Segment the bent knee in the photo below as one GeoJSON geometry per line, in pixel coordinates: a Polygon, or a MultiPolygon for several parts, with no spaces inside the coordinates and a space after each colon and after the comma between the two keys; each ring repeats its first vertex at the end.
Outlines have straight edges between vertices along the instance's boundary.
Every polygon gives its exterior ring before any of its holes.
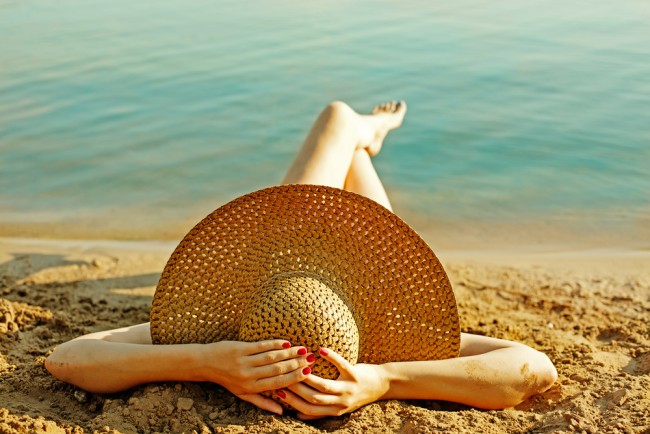
{"type": "Polygon", "coordinates": [[[352,119],[357,113],[346,103],[342,101],[336,100],[326,106],[322,114],[328,117],[345,120],[346,119],[352,119]]]}

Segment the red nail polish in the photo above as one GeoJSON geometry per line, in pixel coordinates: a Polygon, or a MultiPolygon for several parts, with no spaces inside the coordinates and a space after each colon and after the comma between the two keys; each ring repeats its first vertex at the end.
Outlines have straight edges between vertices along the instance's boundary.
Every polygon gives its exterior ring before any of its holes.
{"type": "Polygon", "coordinates": [[[305,355],[307,354],[307,350],[304,348],[300,348],[297,353],[297,354],[303,356],[301,355],[305,355]]]}
{"type": "Polygon", "coordinates": [[[287,349],[291,347],[291,343],[290,342],[286,342],[282,344],[282,347],[286,349],[287,349]]]}
{"type": "Polygon", "coordinates": [[[283,390],[279,390],[275,393],[282,399],[286,399],[286,394],[283,390]]]}
{"type": "Polygon", "coordinates": [[[320,351],[319,351],[322,356],[326,356],[328,355],[328,351],[325,349],[320,349],[320,351]]]}
{"type": "Polygon", "coordinates": [[[303,374],[305,375],[309,375],[311,372],[311,368],[309,367],[305,367],[302,371],[303,374]]]}
{"type": "Polygon", "coordinates": [[[309,363],[313,363],[316,359],[316,356],[314,354],[310,354],[306,357],[306,361],[309,363]]]}

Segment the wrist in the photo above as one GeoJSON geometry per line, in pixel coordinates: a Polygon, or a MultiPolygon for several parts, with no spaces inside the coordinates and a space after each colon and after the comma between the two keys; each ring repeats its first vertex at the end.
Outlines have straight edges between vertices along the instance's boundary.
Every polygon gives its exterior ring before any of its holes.
{"type": "Polygon", "coordinates": [[[222,359],[221,354],[223,347],[223,342],[214,342],[216,343],[202,344],[195,344],[191,350],[193,354],[193,366],[195,366],[194,373],[196,377],[193,381],[210,382],[221,384],[221,380],[223,376],[223,372],[219,368],[222,359]]]}
{"type": "Polygon", "coordinates": [[[404,378],[398,374],[397,370],[393,369],[395,364],[393,363],[385,363],[387,364],[378,365],[379,370],[379,374],[381,378],[382,385],[384,392],[380,399],[383,400],[396,399],[396,389],[398,389],[399,384],[403,382],[404,378]]]}
{"type": "Polygon", "coordinates": [[[175,376],[181,381],[197,382],[206,381],[206,362],[207,358],[205,354],[205,345],[201,344],[182,344],[177,346],[173,346],[176,355],[174,365],[176,372],[175,376]]]}
{"type": "Polygon", "coordinates": [[[375,365],[377,376],[381,393],[379,400],[389,399],[388,397],[390,393],[392,380],[391,373],[386,365],[375,365]]]}

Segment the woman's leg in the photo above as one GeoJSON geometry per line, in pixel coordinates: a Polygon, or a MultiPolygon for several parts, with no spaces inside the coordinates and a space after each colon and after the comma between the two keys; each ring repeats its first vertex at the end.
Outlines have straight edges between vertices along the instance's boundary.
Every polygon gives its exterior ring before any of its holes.
{"type": "Polygon", "coordinates": [[[312,127],[303,145],[284,178],[283,183],[315,184],[347,189],[369,197],[390,208],[386,193],[370,160],[370,156],[374,156],[380,151],[385,137],[389,131],[400,126],[407,109],[404,102],[393,102],[377,106],[370,115],[361,115],[357,113],[346,104],[341,102],[333,102],[324,109],[312,127]]]}
{"type": "Polygon", "coordinates": [[[384,187],[372,163],[370,155],[364,150],[356,150],[344,185],[344,189],[367,197],[382,205],[392,211],[392,207],[384,187]]]}

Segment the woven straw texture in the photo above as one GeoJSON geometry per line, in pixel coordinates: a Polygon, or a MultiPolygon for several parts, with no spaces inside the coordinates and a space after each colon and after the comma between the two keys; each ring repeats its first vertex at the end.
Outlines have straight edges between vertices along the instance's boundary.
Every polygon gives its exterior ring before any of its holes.
{"type": "MultiPolygon", "coordinates": [[[[269,339],[281,338],[304,346],[314,353],[324,347],[334,350],[353,364],[357,363],[359,343],[358,329],[352,313],[343,300],[332,289],[335,285],[314,273],[300,271],[276,274],[255,293],[248,308],[244,313],[239,332],[239,340],[251,342],[269,339]],[[304,300],[306,295],[309,299],[307,304],[304,300]]],[[[335,366],[320,357],[312,366],[312,372],[322,378],[336,379],[339,374],[335,366]]]]}
{"type": "MultiPolygon", "coordinates": [[[[287,339],[295,345],[303,345],[315,353],[321,344],[338,351],[352,362],[379,363],[394,361],[444,359],[458,356],[460,343],[459,321],[455,299],[447,275],[431,250],[415,231],[394,214],[368,198],[335,188],[310,185],[284,185],[257,191],[236,199],[213,212],[195,226],[173,252],[162,274],[155,293],[150,314],[152,339],[155,344],[206,343],[227,340],[287,339]]],[[[329,377],[334,376],[329,367],[323,365],[316,373],[329,377]]]]}

